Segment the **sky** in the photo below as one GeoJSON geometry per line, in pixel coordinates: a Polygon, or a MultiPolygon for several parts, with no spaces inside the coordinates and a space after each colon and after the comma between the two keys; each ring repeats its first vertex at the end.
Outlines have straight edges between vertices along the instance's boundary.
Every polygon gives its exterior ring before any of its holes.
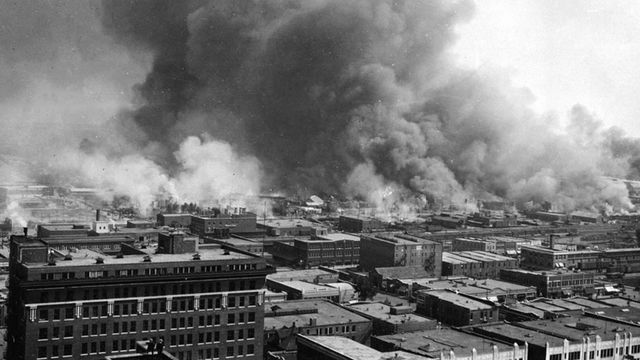
{"type": "Polygon", "coordinates": [[[620,127],[632,135],[640,137],[640,103],[637,96],[640,92],[640,10],[640,1],[618,0],[614,1],[574,0],[475,0],[476,12],[471,21],[458,28],[459,39],[453,51],[463,65],[472,68],[480,68],[486,66],[502,66],[512,72],[512,78],[515,83],[530,88],[536,98],[534,109],[544,114],[550,110],[562,120],[573,104],[579,103],[585,106],[607,125],[620,127]]]}

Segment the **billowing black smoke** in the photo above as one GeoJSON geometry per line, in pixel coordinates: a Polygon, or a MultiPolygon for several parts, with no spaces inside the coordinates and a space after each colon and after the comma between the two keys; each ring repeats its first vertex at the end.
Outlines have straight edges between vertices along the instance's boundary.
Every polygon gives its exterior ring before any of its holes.
{"type": "MultiPolygon", "coordinates": [[[[232,143],[238,152],[259,157],[265,177],[263,188],[305,193],[318,192],[363,197],[383,205],[415,197],[437,203],[464,203],[471,198],[506,198],[520,203],[550,201],[566,209],[590,207],[603,201],[617,207],[629,207],[624,189],[602,181],[601,175],[628,176],[631,162],[638,157],[638,141],[597,125],[590,130],[586,121],[574,120],[569,135],[555,132],[528,108],[533,96],[525,89],[516,88],[496,69],[473,72],[457,69],[447,51],[455,39],[455,26],[471,17],[474,8],[469,1],[219,1],[211,2],[116,0],[103,2],[103,25],[115,38],[134,49],[143,48],[154,53],[153,68],[137,90],[141,106],[121,117],[137,126],[147,147],[158,150],[163,164],[175,165],[173,154],[186,137],[206,133],[218,140],[232,143]]],[[[571,115],[576,119],[592,116],[579,106],[571,115]]]]}

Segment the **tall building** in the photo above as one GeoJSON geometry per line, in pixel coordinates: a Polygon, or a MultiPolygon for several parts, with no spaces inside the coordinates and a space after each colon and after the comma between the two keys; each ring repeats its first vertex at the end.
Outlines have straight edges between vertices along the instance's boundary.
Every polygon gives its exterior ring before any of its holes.
{"type": "Polygon", "coordinates": [[[60,357],[76,359],[103,359],[106,355],[135,353],[136,341],[147,340],[162,341],[167,351],[179,359],[225,359],[241,356],[245,359],[261,359],[263,335],[263,287],[266,275],[273,271],[260,256],[216,246],[199,249],[198,242],[180,232],[161,237],[163,247],[142,249],[146,254],[121,254],[109,256],[86,249],[81,249],[66,255],[57,252],[40,239],[26,236],[14,236],[11,240],[8,312],[8,359],[56,359],[60,357]]]}

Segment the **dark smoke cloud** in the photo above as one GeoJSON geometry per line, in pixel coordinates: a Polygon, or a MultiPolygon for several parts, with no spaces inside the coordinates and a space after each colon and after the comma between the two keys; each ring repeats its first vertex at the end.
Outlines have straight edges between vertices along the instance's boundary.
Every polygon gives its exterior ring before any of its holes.
{"type": "Polygon", "coordinates": [[[385,207],[412,198],[442,204],[464,204],[475,198],[504,198],[522,203],[550,201],[563,209],[590,208],[605,202],[620,209],[631,206],[621,188],[603,181],[602,175],[620,176],[637,175],[640,144],[614,129],[606,129],[583,107],[573,108],[566,132],[556,130],[528,108],[534,97],[527,89],[516,88],[498,68],[472,72],[457,68],[447,50],[455,41],[455,26],[471,18],[474,9],[469,1],[218,1],[214,2],[138,1],[103,1],[102,20],[107,32],[134,51],[145,50],[154,54],[153,66],[145,81],[136,87],[140,108],[121,114],[123,122],[137,127],[136,138],[159,157],[158,162],[179,170],[174,153],[186,137],[207,133],[215,139],[232,143],[239,154],[252,154],[260,160],[265,176],[264,189],[281,189],[308,195],[313,192],[363,197],[385,207]]]}

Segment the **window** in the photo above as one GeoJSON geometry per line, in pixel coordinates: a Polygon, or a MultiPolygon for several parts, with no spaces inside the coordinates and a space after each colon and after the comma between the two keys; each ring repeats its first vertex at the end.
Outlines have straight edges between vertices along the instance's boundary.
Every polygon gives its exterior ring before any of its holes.
{"type": "Polygon", "coordinates": [[[48,309],[41,309],[40,311],[39,309],[39,314],[38,316],[39,320],[48,320],[48,316],[49,314],[48,309]]]}
{"type": "Polygon", "coordinates": [[[254,346],[253,344],[249,344],[248,343],[247,348],[246,354],[249,355],[253,355],[254,353],[254,346]]]}
{"type": "Polygon", "coordinates": [[[48,339],[48,328],[40,328],[39,331],[39,335],[38,339],[48,339]]]}
{"type": "Polygon", "coordinates": [[[235,356],[234,355],[234,347],[232,346],[228,346],[227,349],[227,357],[235,356]]]}
{"type": "Polygon", "coordinates": [[[605,349],[601,350],[600,355],[601,358],[612,357],[613,355],[613,348],[608,348],[610,349],[605,349]]]}
{"type": "Polygon", "coordinates": [[[72,354],[72,344],[65,344],[63,348],[63,356],[71,356],[72,354]]]}
{"type": "Polygon", "coordinates": [[[38,348],[38,358],[46,358],[47,356],[47,348],[45,346],[41,346],[39,347],[38,348]]]}
{"type": "Polygon", "coordinates": [[[574,352],[570,352],[568,355],[568,360],[576,360],[580,359],[580,352],[578,351],[574,352]]]}
{"type": "Polygon", "coordinates": [[[251,322],[255,322],[255,312],[249,312],[248,315],[248,321],[251,322]]]}
{"type": "Polygon", "coordinates": [[[65,326],[64,329],[64,336],[65,338],[69,338],[73,337],[73,326],[69,325],[71,326],[65,326]]]}
{"type": "Polygon", "coordinates": [[[251,328],[250,328],[248,329],[247,330],[247,339],[253,339],[255,336],[255,329],[251,328]]]}
{"type": "Polygon", "coordinates": [[[88,354],[88,343],[82,343],[81,346],[81,354],[88,354]]]}
{"type": "Polygon", "coordinates": [[[234,340],[234,330],[228,330],[227,333],[227,341],[232,340],[234,340]]]}
{"type": "Polygon", "coordinates": [[[562,358],[562,354],[552,354],[554,355],[550,355],[550,360],[561,360],[562,358]]]}
{"type": "Polygon", "coordinates": [[[228,315],[227,324],[231,324],[235,323],[235,314],[231,313],[229,314],[228,315]]]}

